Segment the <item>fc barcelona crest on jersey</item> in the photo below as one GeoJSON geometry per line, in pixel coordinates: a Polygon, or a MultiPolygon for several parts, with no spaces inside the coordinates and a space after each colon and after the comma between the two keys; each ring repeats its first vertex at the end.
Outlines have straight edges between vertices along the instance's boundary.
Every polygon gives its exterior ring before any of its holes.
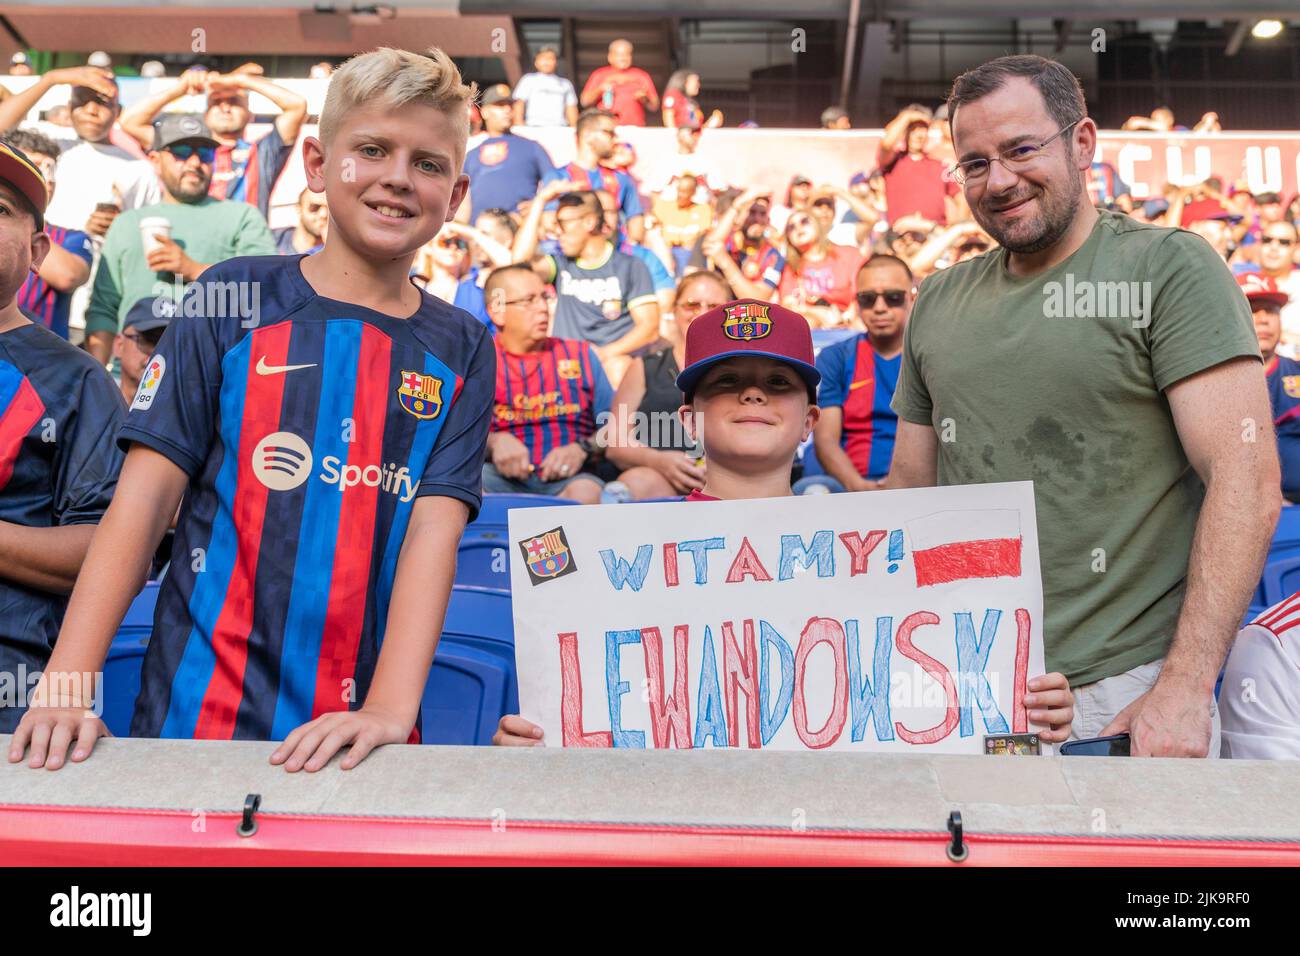
{"type": "Polygon", "coordinates": [[[1284,376],[1282,380],[1284,390],[1287,396],[1294,398],[1300,398],[1300,376],[1284,376]]]}
{"type": "Polygon", "coordinates": [[[557,359],[557,373],[560,378],[570,380],[580,379],[582,375],[581,365],[579,360],[575,359],[557,359]]]}
{"type": "Polygon", "coordinates": [[[571,573],[577,570],[562,526],[534,537],[518,542],[532,583],[536,585],[571,573]]]}
{"type": "Polygon", "coordinates": [[[772,324],[769,314],[769,304],[745,302],[732,305],[726,307],[723,328],[725,335],[729,338],[741,341],[749,341],[765,337],[771,332],[772,324]]]}
{"type": "Polygon", "coordinates": [[[442,410],[443,402],[441,394],[442,382],[439,378],[412,371],[402,370],[400,378],[400,383],[397,392],[402,408],[415,417],[426,420],[436,418],[442,410]]]}

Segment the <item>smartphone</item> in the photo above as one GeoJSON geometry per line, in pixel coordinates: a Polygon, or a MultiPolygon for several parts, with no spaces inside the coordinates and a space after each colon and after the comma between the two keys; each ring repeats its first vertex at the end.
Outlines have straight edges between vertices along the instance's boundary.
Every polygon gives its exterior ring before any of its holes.
{"type": "Polygon", "coordinates": [[[1099,756],[1126,757],[1130,756],[1130,737],[1127,733],[1116,735],[1065,742],[1059,746],[1059,752],[1061,756],[1099,756]]]}

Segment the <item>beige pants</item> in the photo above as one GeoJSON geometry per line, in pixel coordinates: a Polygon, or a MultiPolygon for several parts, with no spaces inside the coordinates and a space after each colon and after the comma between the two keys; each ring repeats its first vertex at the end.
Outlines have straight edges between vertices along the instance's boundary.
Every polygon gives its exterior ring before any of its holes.
{"type": "MultiPolygon", "coordinates": [[[[1074,718],[1071,728],[1071,740],[1097,737],[1118,713],[1139,696],[1149,690],[1160,673],[1163,658],[1131,669],[1122,674],[1073,688],[1074,718]]],[[[1221,729],[1217,702],[1211,701],[1212,730],[1208,757],[1219,758],[1221,729]]]]}

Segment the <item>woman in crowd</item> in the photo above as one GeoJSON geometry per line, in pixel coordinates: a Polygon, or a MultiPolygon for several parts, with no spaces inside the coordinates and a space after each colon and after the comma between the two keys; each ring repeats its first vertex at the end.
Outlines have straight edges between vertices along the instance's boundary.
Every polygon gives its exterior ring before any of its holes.
{"type": "Polygon", "coordinates": [[[700,91],[700,79],[698,74],[688,69],[679,69],[670,76],[661,101],[663,125],[667,128],[715,128],[723,124],[723,116],[720,111],[714,110],[706,122],[697,99],[700,91]]]}
{"type": "Polygon", "coordinates": [[[851,313],[855,292],[855,275],[864,257],[856,248],[830,243],[824,223],[812,213],[800,211],[791,216],[784,231],[786,243],[786,260],[778,290],[779,301],[786,307],[804,315],[815,329],[841,326],[851,313]]]}
{"type": "Polygon", "coordinates": [[[624,471],[619,477],[635,499],[656,498],[688,493],[704,484],[706,468],[695,447],[681,427],[677,414],[683,398],[675,383],[684,361],[686,329],[696,316],[723,305],[732,299],[732,292],[716,273],[704,271],[688,274],[677,286],[673,307],[670,344],[631,363],[612,401],[607,460],[624,471]]]}

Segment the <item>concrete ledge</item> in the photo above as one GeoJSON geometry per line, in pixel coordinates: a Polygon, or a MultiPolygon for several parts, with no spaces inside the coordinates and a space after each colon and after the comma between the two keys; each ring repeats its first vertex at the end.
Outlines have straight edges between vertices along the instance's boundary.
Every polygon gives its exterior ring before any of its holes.
{"type": "MultiPolygon", "coordinates": [[[[0,763],[0,805],[130,808],[193,813],[239,812],[246,793],[262,794],[262,813],[491,821],[496,814],[517,822],[536,821],[789,829],[942,832],[950,810],[961,810],[968,832],[1113,838],[1166,837],[1195,840],[1299,841],[1300,762],[1142,760],[1119,758],[1017,758],[764,752],[605,751],[389,746],[374,753],[356,770],[290,774],[268,764],[271,743],[105,739],[89,761],[53,772],[0,763]]],[[[0,736],[0,752],[7,752],[8,736],[0,736]]]]}

